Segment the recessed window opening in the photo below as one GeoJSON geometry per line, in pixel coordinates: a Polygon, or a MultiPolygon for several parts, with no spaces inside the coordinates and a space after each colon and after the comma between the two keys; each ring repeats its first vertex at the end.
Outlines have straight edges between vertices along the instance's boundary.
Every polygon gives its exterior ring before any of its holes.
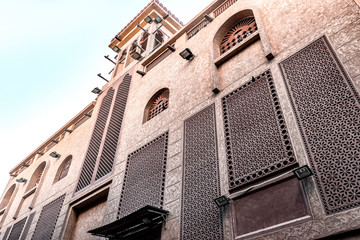
{"type": "Polygon", "coordinates": [[[168,108],[169,102],[169,89],[165,88],[157,92],[149,101],[145,110],[145,122],[153,118],[159,114],[163,111],[168,108]]]}

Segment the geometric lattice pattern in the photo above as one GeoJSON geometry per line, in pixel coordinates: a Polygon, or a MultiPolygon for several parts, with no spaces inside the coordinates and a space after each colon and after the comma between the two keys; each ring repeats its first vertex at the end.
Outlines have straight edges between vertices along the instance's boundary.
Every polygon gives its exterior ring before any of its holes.
{"type": "Polygon", "coordinates": [[[34,216],[35,216],[35,212],[34,212],[31,214],[30,215],[27,221],[25,226],[20,240],[25,240],[27,236],[33,220],[34,216]]]}
{"type": "Polygon", "coordinates": [[[217,142],[215,114],[215,104],[211,105],[185,121],[184,134],[185,134],[184,141],[183,176],[182,201],[181,228],[181,240],[219,240],[223,239],[223,234],[221,213],[213,200],[221,195],[220,188],[217,142]]]}
{"type": "Polygon", "coordinates": [[[163,204],[165,183],[166,166],[168,142],[168,133],[166,132],[132,153],[128,155],[127,163],[123,183],[118,213],[118,218],[121,218],[147,205],[156,206],[154,207],[162,208],[163,204]]]}
{"type": "Polygon", "coordinates": [[[279,171],[297,164],[293,152],[286,125],[270,70],[269,70],[222,98],[222,102],[225,134],[227,159],[230,190],[249,183],[279,171]]]}
{"type": "Polygon", "coordinates": [[[223,54],[235,46],[239,45],[241,42],[257,30],[257,26],[254,17],[251,17],[243,19],[237,23],[226,33],[221,42],[220,46],[220,50],[221,54],[223,54]]]}
{"type": "Polygon", "coordinates": [[[105,127],[112,102],[113,97],[114,93],[114,89],[110,88],[104,98],[103,98],[93,132],[85,158],[76,190],[76,192],[86,187],[91,184],[92,179],[98,154],[102,139],[105,127]]]}
{"type": "Polygon", "coordinates": [[[4,236],[3,236],[2,240],[7,240],[9,234],[11,229],[11,225],[10,228],[9,226],[5,232],[4,236]]]}
{"type": "Polygon", "coordinates": [[[280,64],[287,88],[293,107],[311,165],[315,174],[316,183],[325,209],[327,214],[343,211],[360,205],[360,101],[359,96],[325,37],[322,37],[285,60],[280,64]]]}
{"type": "Polygon", "coordinates": [[[14,224],[14,225],[9,236],[8,240],[17,240],[19,239],[24,226],[27,219],[27,217],[25,217],[25,218],[14,224]]]}
{"type": "Polygon", "coordinates": [[[62,207],[65,196],[65,194],[64,194],[43,207],[35,229],[34,233],[32,237],[33,240],[51,240],[57,221],[58,218],[62,207]]]}
{"type": "Polygon", "coordinates": [[[119,85],[116,95],[114,106],[111,115],[110,121],[106,135],[103,149],[100,158],[99,165],[97,171],[95,181],[111,173],[114,161],[119,137],[122,124],[123,116],[125,111],[131,79],[131,75],[127,74],[119,85]]]}
{"type": "Polygon", "coordinates": [[[150,108],[148,114],[147,120],[149,120],[151,119],[163,111],[168,108],[169,96],[169,91],[167,88],[166,90],[160,93],[156,96],[155,96],[150,104],[150,108]]]}

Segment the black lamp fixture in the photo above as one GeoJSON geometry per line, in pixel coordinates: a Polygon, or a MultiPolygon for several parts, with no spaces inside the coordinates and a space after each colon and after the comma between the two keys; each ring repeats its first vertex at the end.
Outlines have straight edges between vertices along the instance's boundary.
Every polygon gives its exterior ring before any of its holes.
{"type": "Polygon", "coordinates": [[[223,195],[219,197],[214,199],[214,200],[216,204],[219,208],[225,206],[229,204],[230,202],[229,198],[224,195],[223,195]]]}
{"type": "Polygon", "coordinates": [[[120,48],[116,46],[115,45],[112,49],[113,51],[119,53],[120,52],[120,48]]]}
{"type": "Polygon", "coordinates": [[[66,129],[63,131],[70,133],[72,133],[74,131],[70,129],[66,129]]]}
{"type": "Polygon", "coordinates": [[[214,19],[207,14],[205,14],[204,17],[208,22],[212,22],[214,19]]]}
{"type": "Polygon", "coordinates": [[[30,165],[26,163],[23,163],[22,166],[25,167],[29,167],[30,165]]]}
{"type": "Polygon", "coordinates": [[[39,152],[37,152],[38,155],[43,156],[44,154],[45,153],[39,152]]]}
{"type": "Polygon", "coordinates": [[[151,22],[152,24],[153,18],[152,20],[151,16],[147,15],[149,16],[145,17],[144,21],[150,24],[151,22]]]}
{"type": "Polygon", "coordinates": [[[95,94],[101,94],[102,92],[102,90],[97,87],[95,87],[91,92],[95,94]]]}
{"type": "Polygon", "coordinates": [[[26,183],[27,181],[27,179],[21,178],[20,179],[16,179],[16,182],[22,183],[26,183]]]}
{"type": "Polygon", "coordinates": [[[163,19],[161,17],[157,16],[156,16],[155,20],[154,18],[155,23],[159,24],[160,23],[161,23],[163,19]]]}
{"type": "Polygon", "coordinates": [[[180,56],[184,59],[188,60],[189,61],[193,60],[195,56],[188,47],[187,49],[186,47],[186,49],[181,52],[180,51],[180,56]]]}
{"type": "Polygon", "coordinates": [[[146,74],[147,73],[139,70],[138,70],[135,72],[142,76],[145,76],[146,74]]]}
{"type": "Polygon", "coordinates": [[[313,175],[312,171],[311,170],[308,165],[304,165],[304,166],[298,168],[293,171],[293,172],[298,179],[299,180],[306,178],[313,175]]]}
{"type": "Polygon", "coordinates": [[[11,177],[17,177],[19,175],[17,174],[10,174],[11,177]]]}
{"type": "Polygon", "coordinates": [[[60,154],[55,151],[53,152],[51,152],[50,155],[51,157],[55,158],[59,158],[62,156],[60,154]]]}
{"type": "Polygon", "coordinates": [[[131,55],[132,58],[139,61],[143,58],[141,54],[136,51],[131,55]]]}

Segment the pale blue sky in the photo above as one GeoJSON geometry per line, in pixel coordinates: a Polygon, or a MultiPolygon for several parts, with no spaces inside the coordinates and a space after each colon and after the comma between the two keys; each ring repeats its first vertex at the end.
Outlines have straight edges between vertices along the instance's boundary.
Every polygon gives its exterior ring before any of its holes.
{"type": "MultiPolygon", "coordinates": [[[[0,0],[0,101],[0,150],[1,154],[0,183],[0,189],[1,195],[9,179],[9,171],[87,105],[96,98],[90,91],[96,86],[101,87],[105,82],[96,76],[100,72],[108,78],[106,74],[114,66],[102,56],[107,55],[114,56],[113,52],[107,47],[114,35],[118,32],[141,10],[148,4],[151,0],[135,0],[129,1],[117,0],[0,0]]],[[[210,0],[197,1],[185,0],[161,0],[160,2],[179,18],[185,24],[213,1],[210,0]]]]}

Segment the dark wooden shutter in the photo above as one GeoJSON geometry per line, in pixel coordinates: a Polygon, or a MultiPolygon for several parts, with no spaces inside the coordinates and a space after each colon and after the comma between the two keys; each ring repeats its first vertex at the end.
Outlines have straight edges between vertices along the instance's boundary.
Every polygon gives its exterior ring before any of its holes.
{"type": "Polygon", "coordinates": [[[214,202],[213,199],[221,195],[219,174],[217,141],[215,115],[215,105],[213,104],[185,121],[184,130],[183,186],[182,193],[181,239],[188,240],[197,240],[214,239],[219,240],[223,239],[223,235],[221,213],[214,202]]]}
{"type": "Polygon", "coordinates": [[[9,226],[6,231],[4,235],[2,240],[7,240],[9,234],[11,229],[11,226],[9,226]]]}
{"type": "Polygon", "coordinates": [[[43,207],[38,221],[32,239],[35,240],[50,240],[52,237],[62,206],[65,196],[65,194],[58,198],[43,207]]]}
{"type": "Polygon", "coordinates": [[[112,112],[108,129],[106,135],[104,146],[101,155],[98,169],[97,171],[95,181],[103,177],[111,172],[113,165],[116,151],[120,132],[122,124],[123,116],[125,111],[128,95],[129,90],[132,77],[128,73],[120,84],[118,88],[114,105],[112,112]]]}
{"type": "Polygon", "coordinates": [[[97,158],[104,130],[108,116],[112,101],[114,93],[114,89],[110,88],[108,91],[101,104],[98,117],[95,124],[94,130],[92,135],[87,153],[84,161],[76,191],[78,191],[84,188],[89,185],[90,185],[92,178],[97,158]]]}
{"type": "Polygon", "coordinates": [[[27,236],[31,225],[34,217],[35,216],[35,212],[33,212],[29,217],[24,228],[22,235],[20,239],[21,240],[25,240],[27,236]]]}
{"type": "Polygon", "coordinates": [[[18,240],[20,236],[24,226],[27,219],[27,217],[24,218],[16,223],[14,225],[9,236],[8,240],[18,240]]]}

